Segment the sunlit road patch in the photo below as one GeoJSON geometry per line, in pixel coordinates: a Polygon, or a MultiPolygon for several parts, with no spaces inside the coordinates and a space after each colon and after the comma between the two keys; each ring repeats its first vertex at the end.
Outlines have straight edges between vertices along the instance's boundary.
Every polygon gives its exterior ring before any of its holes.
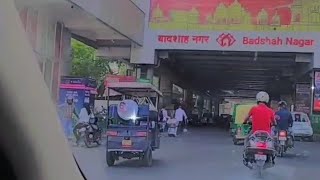
{"type": "MultiPolygon", "coordinates": [[[[254,171],[247,168],[242,164],[242,156],[243,146],[234,146],[228,133],[224,131],[216,131],[212,129],[198,129],[192,129],[187,133],[174,138],[163,136],[160,149],[154,152],[154,163],[152,168],[142,167],[138,160],[122,160],[116,163],[115,167],[107,167],[105,160],[105,149],[104,144],[97,148],[90,149],[82,147],[81,148],[75,147],[73,149],[75,155],[83,171],[89,180],[116,179],[126,179],[130,174],[130,180],[146,180],[150,179],[155,180],[174,179],[193,180],[197,179],[206,180],[253,180],[258,179],[254,171]]],[[[264,173],[263,179],[268,180],[319,180],[320,158],[320,143],[296,142],[294,149],[290,149],[283,158],[277,158],[275,168],[267,169],[264,173]]]]}

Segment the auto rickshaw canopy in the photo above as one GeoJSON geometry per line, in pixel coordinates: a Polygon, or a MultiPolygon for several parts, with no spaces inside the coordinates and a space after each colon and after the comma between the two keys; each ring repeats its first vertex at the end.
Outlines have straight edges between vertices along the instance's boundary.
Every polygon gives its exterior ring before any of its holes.
{"type": "Polygon", "coordinates": [[[107,88],[111,89],[117,92],[122,94],[127,95],[142,97],[150,96],[151,97],[162,96],[162,92],[158,90],[155,86],[150,83],[136,82],[117,82],[113,83],[108,83],[107,88]]]}

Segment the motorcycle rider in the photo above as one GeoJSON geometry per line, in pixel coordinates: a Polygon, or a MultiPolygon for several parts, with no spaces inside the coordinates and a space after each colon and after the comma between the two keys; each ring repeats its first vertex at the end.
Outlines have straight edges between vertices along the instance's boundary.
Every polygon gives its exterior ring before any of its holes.
{"type": "Polygon", "coordinates": [[[87,126],[87,123],[89,123],[90,116],[92,115],[91,110],[89,106],[89,104],[84,104],[83,108],[80,111],[78,122],[75,126],[73,130],[74,135],[76,139],[76,145],[78,145],[80,140],[80,135],[78,131],[78,130],[87,126]]]}
{"type": "Polygon", "coordinates": [[[257,106],[252,107],[248,114],[248,115],[245,119],[244,123],[247,123],[249,120],[251,116],[252,120],[252,133],[259,130],[264,131],[266,131],[271,134],[271,124],[276,124],[275,119],[274,113],[272,109],[268,107],[269,99],[270,99],[268,93],[261,91],[256,95],[257,105],[257,106]]]}
{"type": "MultiPolygon", "coordinates": [[[[280,101],[278,104],[279,109],[276,113],[276,114],[275,118],[277,122],[277,126],[276,128],[277,132],[281,131],[282,130],[289,132],[289,128],[292,127],[293,123],[293,119],[291,113],[288,109],[287,107],[287,103],[284,101],[280,101]]],[[[289,142],[292,147],[293,145],[293,141],[291,142],[289,142]]]]}
{"type": "MultiPolygon", "coordinates": [[[[275,123],[274,113],[272,109],[268,107],[268,104],[270,99],[268,93],[261,91],[256,96],[257,106],[252,107],[248,114],[248,115],[245,119],[244,124],[249,122],[249,119],[252,119],[252,129],[251,131],[246,138],[244,143],[245,147],[246,148],[249,144],[249,140],[250,134],[251,134],[257,131],[266,131],[271,134],[271,124],[275,124],[276,122],[275,123]]],[[[244,160],[248,163],[245,153],[244,154],[244,160]]]]}

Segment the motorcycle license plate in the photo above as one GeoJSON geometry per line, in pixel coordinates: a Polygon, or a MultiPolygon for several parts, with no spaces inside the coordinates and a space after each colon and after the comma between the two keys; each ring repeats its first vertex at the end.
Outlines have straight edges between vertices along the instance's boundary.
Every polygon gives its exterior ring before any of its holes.
{"type": "Polygon", "coordinates": [[[279,140],[282,141],[286,141],[288,139],[285,137],[279,137],[279,140]]]}
{"type": "Polygon", "coordinates": [[[280,141],[280,145],[285,145],[285,141],[280,141]]]}
{"type": "Polygon", "coordinates": [[[122,140],[122,146],[129,147],[127,146],[132,146],[132,141],[130,140],[122,140]]]}
{"type": "Polygon", "coordinates": [[[267,158],[267,156],[266,155],[256,154],[255,155],[255,160],[266,160],[267,158]]]}

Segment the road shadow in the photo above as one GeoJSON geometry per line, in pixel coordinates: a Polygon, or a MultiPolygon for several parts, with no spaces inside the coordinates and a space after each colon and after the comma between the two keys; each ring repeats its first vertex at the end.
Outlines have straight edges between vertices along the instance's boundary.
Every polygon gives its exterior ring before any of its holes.
{"type": "Polygon", "coordinates": [[[121,159],[120,161],[117,161],[113,167],[114,168],[120,167],[133,168],[139,168],[139,169],[143,167],[148,168],[157,168],[162,166],[166,166],[165,165],[164,161],[157,159],[153,159],[153,163],[151,167],[148,167],[144,166],[142,161],[137,159],[133,159],[129,160],[125,159],[121,159]]]}
{"type": "Polygon", "coordinates": [[[310,153],[306,151],[300,153],[298,152],[288,152],[283,155],[283,157],[277,157],[277,159],[300,159],[300,160],[304,159],[308,159],[310,157],[310,153]]]}

